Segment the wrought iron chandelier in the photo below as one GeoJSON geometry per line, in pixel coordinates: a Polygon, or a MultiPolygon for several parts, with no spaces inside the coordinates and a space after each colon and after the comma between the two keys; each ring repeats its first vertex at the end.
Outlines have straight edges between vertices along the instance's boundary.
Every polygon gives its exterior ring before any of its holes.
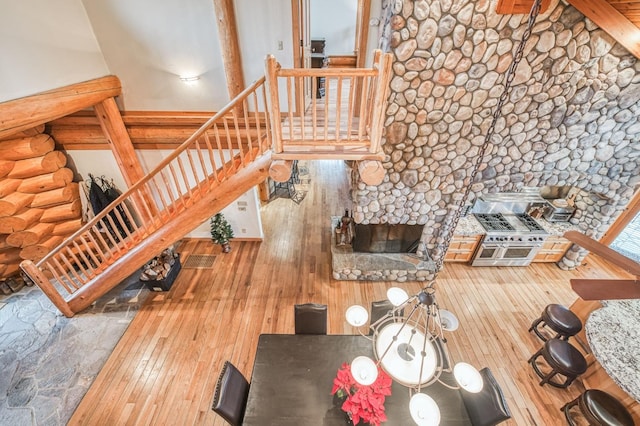
{"type": "Polygon", "coordinates": [[[381,318],[369,325],[372,336],[367,336],[361,332],[369,317],[367,309],[359,305],[348,307],[346,314],[348,323],[357,328],[363,336],[372,340],[375,361],[365,356],[358,356],[351,362],[351,371],[355,380],[362,385],[370,385],[376,380],[379,366],[397,382],[409,388],[411,394],[410,409],[412,418],[419,426],[438,425],[440,421],[440,412],[437,403],[422,390],[437,381],[446,387],[472,392],[480,392],[483,387],[482,377],[477,369],[468,363],[460,362],[454,365],[446,344],[445,331],[453,331],[458,328],[458,321],[453,313],[439,308],[435,296],[435,280],[443,265],[445,252],[450,243],[464,206],[470,194],[472,184],[495,131],[495,126],[502,113],[502,108],[509,95],[512,82],[523,55],[524,48],[540,10],[541,0],[535,0],[529,15],[527,25],[505,78],[504,89],[497,104],[483,144],[472,167],[465,190],[457,203],[453,205],[454,211],[443,240],[442,249],[436,261],[434,278],[422,291],[410,297],[402,288],[392,287],[387,292],[387,297],[394,307],[381,318]],[[453,385],[440,379],[444,372],[453,374],[458,385],[453,385]]]}
{"type": "Polygon", "coordinates": [[[411,298],[402,288],[392,287],[387,292],[387,296],[394,308],[369,326],[373,336],[367,336],[361,331],[369,318],[368,312],[363,306],[353,305],[347,309],[346,316],[348,323],[357,328],[363,336],[372,340],[376,362],[365,356],[356,357],[351,364],[351,371],[355,380],[362,385],[370,385],[377,379],[378,365],[397,382],[409,388],[412,395],[410,401],[411,416],[418,425],[438,425],[440,418],[439,409],[435,401],[421,390],[437,381],[448,388],[461,389],[470,392],[479,392],[483,386],[482,378],[477,369],[469,364],[462,362],[453,365],[451,356],[447,348],[444,331],[455,331],[459,323],[454,314],[438,307],[435,297],[435,290],[432,283],[411,298]],[[456,380],[457,387],[439,379],[443,373],[452,373],[456,380]]]}

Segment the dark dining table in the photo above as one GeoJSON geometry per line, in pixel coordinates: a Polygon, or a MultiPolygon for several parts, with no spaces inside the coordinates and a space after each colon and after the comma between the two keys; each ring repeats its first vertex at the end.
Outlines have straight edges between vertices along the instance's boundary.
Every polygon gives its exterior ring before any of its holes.
{"type": "MultiPolygon", "coordinates": [[[[365,355],[373,358],[373,349],[371,341],[360,335],[298,335],[262,334],[259,338],[243,425],[250,426],[285,425],[299,425],[342,426],[347,424],[346,415],[334,401],[331,391],[336,373],[343,363],[350,363],[356,356],[365,355]]],[[[441,425],[471,425],[459,390],[450,389],[437,382],[422,390],[437,402],[441,412],[441,425]]],[[[409,426],[414,424],[409,412],[409,389],[393,381],[392,394],[386,398],[385,409],[388,420],[383,425],[409,426]]]]}

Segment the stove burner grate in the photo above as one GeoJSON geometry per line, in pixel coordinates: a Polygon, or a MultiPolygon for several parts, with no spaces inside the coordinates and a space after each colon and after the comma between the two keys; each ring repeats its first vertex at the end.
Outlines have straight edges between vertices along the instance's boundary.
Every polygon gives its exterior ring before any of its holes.
{"type": "Polygon", "coordinates": [[[478,220],[483,227],[488,231],[515,231],[515,228],[504,218],[502,214],[499,213],[495,214],[476,214],[474,215],[478,220]]]}
{"type": "Polygon", "coordinates": [[[543,227],[540,226],[538,222],[535,221],[532,217],[527,214],[516,214],[516,217],[531,231],[545,231],[543,227]]]}

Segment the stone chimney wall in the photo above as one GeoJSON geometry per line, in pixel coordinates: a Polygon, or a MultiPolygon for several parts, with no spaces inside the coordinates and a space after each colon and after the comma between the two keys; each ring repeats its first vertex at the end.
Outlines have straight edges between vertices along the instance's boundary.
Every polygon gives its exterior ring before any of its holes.
{"type": "MultiPolygon", "coordinates": [[[[496,1],[480,0],[385,1],[384,8],[391,8],[389,47],[395,56],[384,143],[386,178],[379,186],[367,186],[353,173],[354,220],[358,223],[400,223],[425,225],[419,251],[437,259],[444,249],[442,237],[469,180],[473,160],[479,152],[503,87],[504,76],[513,59],[512,55],[526,27],[527,15],[499,15],[495,13],[496,1]]],[[[578,199],[581,212],[574,220],[587,234],[597,238],[602,234],[629,202],[640,181],[640,63],[625,49],[573,7],[554,0],[547,12],[539,16],[525,50],[490,148],[473,183],[471,201],[480,194],[548,185],[573,185],[592,195],[578,199]]],[[[561,261],[561,267],[573,268],[585,254],[574,250],[561,261]]]]}

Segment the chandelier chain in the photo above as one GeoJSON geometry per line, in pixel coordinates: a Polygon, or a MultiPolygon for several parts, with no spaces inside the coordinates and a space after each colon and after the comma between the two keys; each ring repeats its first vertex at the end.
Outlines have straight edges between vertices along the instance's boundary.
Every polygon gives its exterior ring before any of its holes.
{"type": "Polygon", "coordinates": [[[504,104],[509,96],[511,90],[511,86],[516,74],[516,70],[522,59],[525,46],[531,35],[533,27],[540,11],[542,0],[535,0],[530,11],[527,23],[527,26],[517,47],[516,52],[505,77],[504,89],[499,99],[493,114],[492,120],[487,132],[483,143],[477,155],[462,196],[459,201],[455,206],[456,210],[441,246],[442,248],[435,265],[435,273],[429,287],[433,285],[443,265],[446,252],[452,239],[463,209],[471,191],[471,188],[478,171],[483,158],[491,142],[497,122],[502,115],[502,109],[504,104]]]}

